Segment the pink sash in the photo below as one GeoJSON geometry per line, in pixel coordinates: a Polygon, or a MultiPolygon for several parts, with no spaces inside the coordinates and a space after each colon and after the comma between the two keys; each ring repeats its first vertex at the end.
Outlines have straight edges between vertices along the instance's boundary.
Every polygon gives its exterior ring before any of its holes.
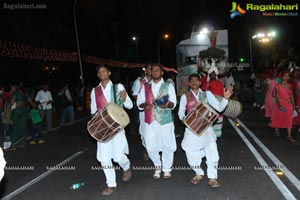
{"type": "Polygon", "coordinates": [[[194,95],[193,95],[191,91],[190,91],[186,93],[186,97],[187,101],[186,108],[187,113],[190,112],[190,111],[198,102],[194,95]]]}
{"type": "Polygon", "coordinates": [[[108,103],[103,93],[101,86],[98,86],[94,88],[96,101],[97,110],[99,111],[103,109],[103,107],[105,107],[108,103]]]}
{"type": "MultiPolygon", "coordinates": [[[[144,84],[145,90],[145,94],[146,102],[144,103],[148,104],[152,104],[153,103],[155,99],[151,88],[151,84],[147,83],[144,84]]],[[[145,122],[149,124],[153,122],[154,120],[154,107],[151,108],[153,109],[147,110],[144,111],[145,117],[145,122]]]]}

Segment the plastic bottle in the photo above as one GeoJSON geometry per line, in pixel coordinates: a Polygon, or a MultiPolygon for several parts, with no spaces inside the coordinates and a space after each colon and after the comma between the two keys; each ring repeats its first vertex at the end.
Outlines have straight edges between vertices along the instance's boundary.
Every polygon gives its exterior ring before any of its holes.
{"type": "Polygon", "coordinates": [[[84,186],[86,184],[83,182],[79,183],[74,183],[71,187],[70,185],[70,189],[75,190],[79,188],[84,186]]]}

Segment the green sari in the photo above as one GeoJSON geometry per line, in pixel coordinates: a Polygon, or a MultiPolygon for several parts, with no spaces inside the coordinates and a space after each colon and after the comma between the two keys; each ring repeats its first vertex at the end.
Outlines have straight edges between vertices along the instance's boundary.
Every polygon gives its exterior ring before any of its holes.
{"type": "Polygon", "coordinates": [[[17,106],[12,112],[12,117],[13,123],[11,136],[12,147],[17,148],[24,148],[26,144],[27,132],[27,123],[29,108],[27,102],[27,97],[23,96],[25,95],[20,92],[20,90],[18,90],[13,93],[12,97],[15,101],[16,104],[21,103],[22,105],[17,106]]]}

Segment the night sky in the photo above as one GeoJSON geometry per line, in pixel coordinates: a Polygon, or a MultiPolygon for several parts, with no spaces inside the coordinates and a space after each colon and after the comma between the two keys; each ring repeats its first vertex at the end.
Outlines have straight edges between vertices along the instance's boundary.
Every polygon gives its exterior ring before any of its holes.
{"type": "MultiPolygon", "coordinates": [[[[160,40],[161,60],[165,66],[176,68],[176,45],[188,36],[194,27],[196,31],[205,26],[210,26],[216,29],[228,29],[229,39],[229,60],[234,61],[241,56],[249,57],[249,26],[253,35],[257,30],[267,30],[274,29],[278,32],[277,45],[295,46],[295,50],[299,52],[300,42],[299,38],[300,32],[296,28],[300,24],[299,17],[262,17],[260,12],[250,11],[245,15],[232,19],[228,16],[232,1],[227,0],[191,1],[187,0],[183,1],[176,0],[170,1],[155,0],[149,1],[141,1],[91,0],[78,0],[76,7],[76,14],[81,53],[86,54],[132,62],[136,62],[136,44],[131,40],[132,36],[138,36],[138,51],[140,62],[157,62],[157,40],[165,33],[170,33],[170,39],[166,41],[160,40]],[[118,49],[116,53],[116,44],[118,49]]],[[[5,0],[1,5],[0,20],[1,26],[0,39],[20,43],[26,43],[34,46],[67,51],[77,51],[73,15],[74,0],[22,1],[5,0]],[[10,4],[15,3],[33,3],[46,4],[47,9],[4,9],[4,3],[10,4]]],[[[14,66],[18,65],[21,71],[29,67],[33,70],[35,65],[42,65],[41,61],[24,62],[10,58],[0,57],[1,71],[0,79],[3,79],[2,72],[6,70],[10,73],[8,65],[14,66]],[[32,65],[27,67],[23,65],[32,65]]],[[[272,2],[291,4],[298,1],[287,0],[283,1],[277,0],[272,2]]],[[[269,3],[273,1],[249,1],[239,1],[243,7],[244,3],[252,2],[269,3]]],[[[94,68],[95,66],[84,64],[84,68],[94,68]]],[[[72,64],[62,64],[67,66],[72,64]]]]}

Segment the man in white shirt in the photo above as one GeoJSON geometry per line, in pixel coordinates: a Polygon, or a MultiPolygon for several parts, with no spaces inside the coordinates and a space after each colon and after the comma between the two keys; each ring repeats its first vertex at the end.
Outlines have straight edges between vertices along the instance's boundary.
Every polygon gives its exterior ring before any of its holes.
{"type": "MultiPolygon", "coordinates": [[[[151,64],[147,64],[145,67],[145,74],[143,78],[137,81],[133,92],[132,94],[135,101],[137,100],[137,97],[140,92],[142,88],[145,83],[149,83],[152,79],[151,74],[151,64]]],[[[139,128],[139,133],[140,133],[143,146],[145,147],[145,143],[144,138],[145,127],[144,112],[140,110],[139,111],[139,119],[140,123],[139,128]]],[[[145,161],[149,160],[149,157],[146,151],[144,151],[143,154],[143,158],[145,161]]]]}
{"type": "Polygon", "coordinates": [[[133,103],[134,104],[132,113],[132,117],[130,125],[130,130],[129,132],[133,135],[137,134],[136,133],[136,130],[140,122],[139,115],[139,111],[136,104],[137,95],[139,92],[144,81],[145,73],[144,69],[138,68],[138,76],[135,80],[132,85],[131,91],[133,103]]]}
{"type": "Polygon", "coordinates": [[[155,179],[159,179],[162,171],[164,172],[164,178],[168,179],[171,178],[171,173],[174,157],[174,153],[176,150],[176,143],[174,131],[174,125],[172,115],[172,110],[176,105],[177,100],[176,97],[175,89],[173,85],[164,81],[162,77],[163,73],[163,69],[161,65],[157,64],[152,64],[151,71],[152,79],[149,84],[145,83],[137,97],[137,104],[140,110],[144,110],[144,120],[145,122],[144,133],[143,133],[145,144],[148,154],[156,169],[153,178],[155,179]],[[168,99],[165,104],[161,105],[154,104],[154,101],[162,97],[168,95],[168,99]],[[162,160],[161,160],[159,152],[162,152],[162,160]]]}
{"type": "Polygon", "coordinates": [[[43,89],[38,92],[35,98],[35,101],[38,102],[39,102],[39,108],[43,110],[45,117],[46,115],[47,125],[47,131],[50,131],[52,128],[52,103],[53,101],[51,93],[48,89],[48,84],[44,84],[43,89]]]}
{"type": "Polygon", "coordinates": [[[231,72],[229,70],[226,74],[226,75],[223,79],[223,84],[225,87],[225,89],[227,89],[231,86],[235,86],[235,82],[231,72]]]}
{"type": "MultiPolygon", "coordinates": [[[[125,130],[123,129],[115,135],[111,140],[105,143],[97,142],[97,159],[102,165],[106,180],[107,187],[102,191],[102,195],[107,196],[112,194],[116,189],[117,184],[116,181],[116,175],[115,170],[112,163],[112,159],[121,166],[120,167],[124,170],[123,176],[123,181],[129,181],[132,175],[130,167],[130,161],[126,155],[129,153],[128,143],[125,134],[125,130]]],[[[103,65],[99,65],[96,70],[97,70],[97,76],[100,80],[100,84],[92,90],[91,95],[91,114],[95,114],[97,111],[101,111],[109,102],[114,102],[114,96],[113,83],[109,78],[111,74],[110,70],[107,66],[103,65]]],[[[130,110],[133,106],[133,103],[127,94],[122,84],[117,84],[116,93],[116,100],[117,104],[121,107],[123,106],[130,110]]]]}
{"type": "MultiPolygon", "coordinates": [[[[185,151],[188,163],[192,169],[196,174],[191,180],[191,184],[198,184],[204,177],[204,173],[201,166],[202,157],[206,156],[207,171],[207,175],[209,179],[208,184],[214,188],[221,187],[217,180],[217,172],[219,156],[217,148],[216,137],[214,130],[211,124],[200,136],[195,134],[188,128],[185,129],[184,137],[181,144],[184,151],[185,151]]],[[[228,99],[232,94],[232,86],[224,93],[224,97],[220,103],[210,91],[203,92],[200,88],[201,83],[199,75],[195,74],[189,75],[189,83],[190,91],[189,91],[181,96],[179,109],[178,114],[180,120],[183,120],[188,112],[190,112],[194,107],[200,101],[204,102],[213,107],[216,111],[222,112],[226,107],[228,103],[228,99]]]]}

